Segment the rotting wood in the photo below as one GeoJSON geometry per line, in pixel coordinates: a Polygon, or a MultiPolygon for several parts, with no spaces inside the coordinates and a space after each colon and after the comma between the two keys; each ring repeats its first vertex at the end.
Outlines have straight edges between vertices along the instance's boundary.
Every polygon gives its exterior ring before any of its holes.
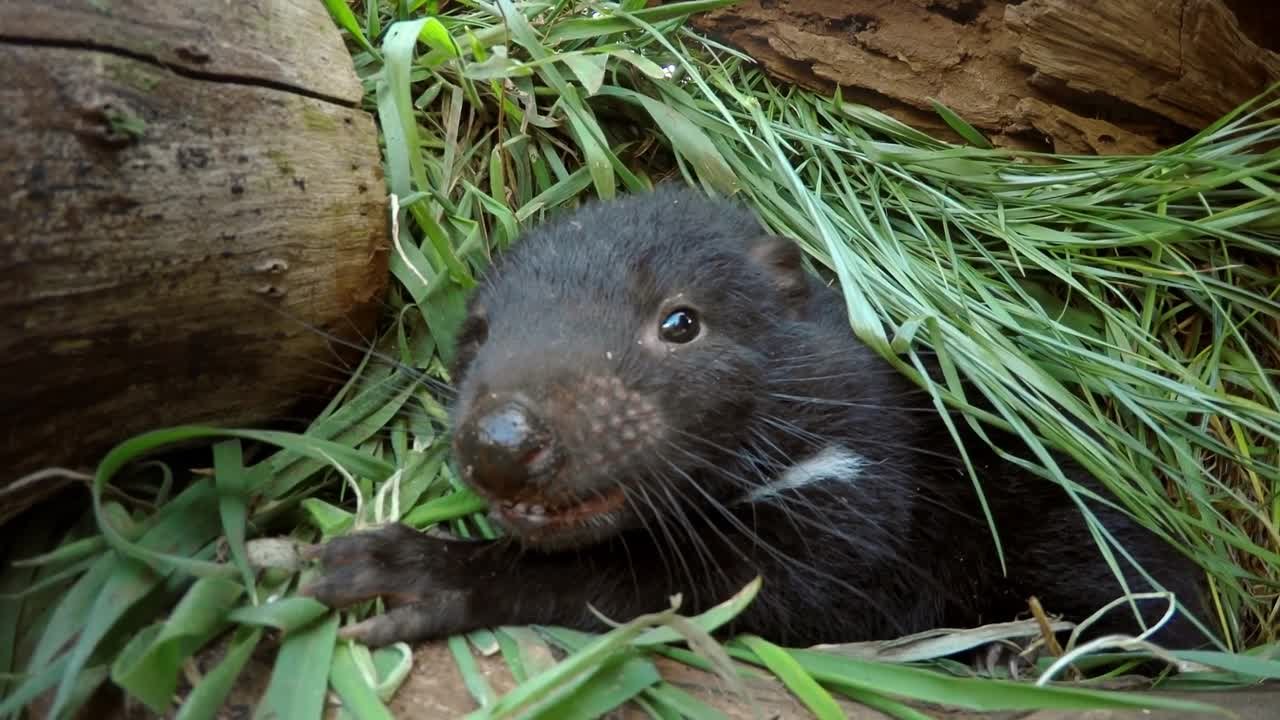
{"type": "Polygon", "coordinates": [[[1232,12],[1219,0],[1130,0],[1126,2],[1085,3],[1063,0],[1036,0],[1006,7],[1005,24],[1018,35],[1021,60],[1039,74],[1062,81],[1074,91],[1111,96],[1192,129],[1202,128],[1280,79],[1280,55],[1257,46],[1241,30],[1232,12]]]}
{"type": "Polygon", "coordinates": [[[1280,56],[1250,39],[1280,36],[1280,13],[1250,13],[1250,19],[1269,18],[1275,27],[1242,30],[1224,0],[1117,0],[1105,3],[1083,3],[1072,0],[1027,0],[1017,3],[1000,0],[747,0],[694,18],[694,26],[749,54],[777,79],[830,94],[839,87],[845,99],[873,106],[911,125],[941,137],[958,140],[931,108],[930,99],[937,99],[988,135],[994,144],[1067,153],[1145,153],[1181,140],[1280,79],[1280,56]]]}
{"type": "MultiPolygon", "coordinates": [[[[359,84],[336,29],[320,2],[171,3],[138,1],[102,3],[113,9],[114,36],[67,8],[89,3],[7,2],[0,9],[0,168],[0,403],[5,421],[0,436],[0,489],[32,470],[48,466],[90,468],[110,446],[140,432],[180,424],[256,425],[300,416],[299,406],[323,397],[344,379],[324,332],[358,343],[371,335],[388,281],[386,193],[373,118],[358,108],[359,84]],[[163,20],[189,8],[203,21],[191,42],[209,50],[206,65],[222,67],[223,50],[252,81],[185,72],[133,51],[154,38],[158,46],[181,47],[180,28],[163,20]],[[12,39],[14,13],[22,14],[24,30],[54,27],[39,18],[56,11],[65,23],[57,40],[82,38],[65,46],[12,39]],[[256,18],[259,30],[241,35],[242,23],[218,21],[214,8],[230,16],[256,18]],[[318,71],[272,70],[313,65],[306,47],[319,51],[318,71]],[[294,83],[313,83],[312,90],[294,92],[294,83]],[[271,63],[274,37],[283,50],[271,63]]],[[[60,483],[53,478],[0,495],[0,522],[56,489],[60,483]]]]}
{"type": "Polygon", "coordinates": [[[0,3],[0,41],[35,42],[93,49],[98,48],[155,62],[182,73],[247,84],[258,82],[355,106],[362,98],[362,88],[351,67],[351,59],[336,28],[319,0],[237,0],[233,3],[207,2],[158,2],[154,0],[6,0],[0,3]]]}

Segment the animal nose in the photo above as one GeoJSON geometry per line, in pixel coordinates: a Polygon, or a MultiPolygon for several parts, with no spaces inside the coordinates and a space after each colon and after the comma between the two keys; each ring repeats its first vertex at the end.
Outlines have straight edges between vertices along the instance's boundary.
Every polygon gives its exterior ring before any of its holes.
{"type": "Polygon", "coordinates": [[[509,401],[485,412],[461,427],[456,442],[457,455],[468,481],[500,497],[510,497],[552,472],[558,456],[553,436],[546,423],[521,402],[509,401]]]}

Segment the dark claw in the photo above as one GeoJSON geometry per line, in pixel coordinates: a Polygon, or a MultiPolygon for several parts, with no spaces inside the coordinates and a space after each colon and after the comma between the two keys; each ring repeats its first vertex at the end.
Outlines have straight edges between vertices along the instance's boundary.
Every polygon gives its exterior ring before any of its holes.
{"type": "Polygon", "coordinates": [[[472,564],[471,543],[434,538],[397,523],[333,539],[322,546],[309,548],[305,552],[321,564],[320,577],[299,591],[332,608],[345,608],[380,596],[392,610],[344,628],[341,637],[355,639],[371,648],[399,641],[409,642],[450,634],[473,626],[476,620],[470,617],[470,590],[474,585],[469,574],[472,564]]]}
{"type": "Polygon", "coordinates": [[[1021,655],[1022,649],[1015,645],[1001,642],[992,642],[974,649],[970,658],[970,665],[976,672],[994,677],[1000,677],[1005,674],[1014,679],[1022,679],[1031,668],[1029,660],[1021,655]]]}
{"type": "Polygon", "coordinates": [[[331,607],[343,608],[378,597],[383,598],[389,606],[407,606],[426,601],[436,604],[439,598],[457,595],[448,591],[458,583],[448,581],[455,576],[453,564],[466,565],[466,555],[454,548],[461,543],[433,538],[402,524],[396,523],[335,538],[321,546],[308,549],[308,555],[320,561],[321,571],[320,577],[299,591],[331,607]]]}
{"type": "Polygon", "coordinates": [[[330,607],[343,608],[381,596],[395,594],[397,583],[403,583],[403,578],[399,578],[394,574],[376,568],[354,566],[356,567],[343,567],[326,572],[318,579],[300,589],[299,594],[309,596],[330,607]]]}
{"type": "Polygon", "coordinates": [[[452,613],[444,603],[435,601],[412,603],[395,608],[384,614],[371,617],[355,624],[344,627],[338,632],[341,638],[354,640],[371,648],[377,648],[397,642],[413,642],[430,638],[441,633],[449,618],[457,613],[455,609],[452,613]]]}
{"type": "Polygon", "coordinates": [[[324,544],[309,544],[307,545],[300,545],[297,550],[299,559],[305,562],[311,562],[318,559],[324,548],[324,544]]]}
{"type": "Polygon", "coordinates": [[[325,567],[337,567],[345,564],[373,562],[394,564],[403,558],[406,550],[410,550],[424,541],[424,535],[400,523],[395,523],[345,536],[335,538],[314,550],[309,549],[313,558],[318,557],[325,567]]]}
{"type": "Polygon", "coordinates": [[[331,607],[343,608],[381,596],[391,604],[405,604],[420,600],[430,589],[429,559],[420,551],[425,536],[402,524],[393,524],[336,538],[320,546],[311,546],[304,551],[306,557],[319,560],[322,567],[322,576],[300,590],[300,594],[312,597],[331,607]]]}

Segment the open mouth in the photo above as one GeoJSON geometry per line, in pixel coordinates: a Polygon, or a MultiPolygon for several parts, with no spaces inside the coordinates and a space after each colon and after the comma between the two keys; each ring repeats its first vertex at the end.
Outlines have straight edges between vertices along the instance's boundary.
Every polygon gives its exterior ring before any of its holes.
{"type": "Polygon", "coordinates": [[[584,523],[592,518],[618,510],[625,504],[625,494],[622,488],[617,486],[586,498],[566,498],[553,501],[500,501],[494,504],[494,508],[503,519],[517,525],[542,529],[570,528],[584,523]]]}

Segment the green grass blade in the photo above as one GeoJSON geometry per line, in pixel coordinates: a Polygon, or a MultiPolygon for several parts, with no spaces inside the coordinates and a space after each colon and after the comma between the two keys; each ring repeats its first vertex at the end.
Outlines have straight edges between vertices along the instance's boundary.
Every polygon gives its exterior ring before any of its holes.
{"type": "Polygon", "coordinates": [[[1195,662],[1253,678],[1273,680],[1280,680],[1280,660],[1213,651],[1174,651],[1174,656],[1180,659],[1195,662]]]}
{"type": "Polygon", "coordinates": [[[241,624],[273,628],[288,633],[296,631],[309,626],[331,611],[328,607],[308,597],[287,597],[262,605],[241,607],[231,612],[228,617],[230,621],[241,624]]]}
{"type": "MultiPolygon", "coordinates": [[[[41,598],[32,597],[28,602],[23,592],[35,595],[29,589],[35,586],[40,566],[33,563],[22,565],[6,563],[0,571],[0,697],[7,696],[12,682],[8,676],[18,674],[21,660],[18,649],[20,637],[32,629],[24,626],[24,616],[29,616],[33,607],[27,603],[38,602],[41,598]]],[[[33,556],[55,538],[55,529],[38,510],[9,521],[6,529],[9,535],[0,554],[0,558],[6,561],[14,557],[33,556]]],[[[70,556],[61,561],[46,561],[52,568],[67,562],[75,563],[83,558],[70,556]]]]}
{"type": "Polygon", "coordinates": [[[254,572],[250,566],[246,551],[246,527],[249,497],[256,487],[262,487],[268,465],[260,465],[251,473],[243,465],[243,457],[239,440],[228,440],[215,445],[213,449],[215,478],[214,482],[219,498],[219,512],[226,541],[234,563],[240,573],[245,588],[249,589],[251,597],[256,600],[256,586],[254,572]]]}
{"type": "MultiPolygon", "coordinates": [[[[729,599],[689,619],[691,623],[705,632],[712,632],[730,621],[744,610],[757,596],[763,581],[761,577],[756,577],[729,599]]],[[[640,647],[680,641],[684,638],[676,629],[664,626],[647,631],[632,641],[633,645],[640,647]]]]}
{"type": "Polygon", "coordinates": [[[976,147],[991,150],[992,146],[985,136],[970,124],[964,120],[948,107],[936,100],[931,99],[930,104],[938,115],[943,119],[946,124],[967,142],[976,147]]]}
{"type": "Polygon", "coordinates": [[[490,684],[478,667],[467,643],[465,638],[461,636],[453,636],[448,639],[448,645],[465,686],[482,709],[491,708],[497,700],[497,696],[490,684]]]}
{"type": "MultiPolygon", "coordinates": [[[[858,690],[891,695],[971,710],[988,712],[1041,709],[1067,710],[1144,708],[1194,712],[1206,717],[1225,713],[1222,709],[1211,705],[1148,693],[1122,693],[1073,687],[1039,686],[1009,681],[951,677],[939,673],[906,666],[876,663],[834,657],[818,651],[792,650],[790,656],[818,681],[836,687],[847,686],[858,690]]],[[[742,659],[759,662],[747,654],[733,653],[742,659]]]]}
{"type": "MultiPolygon", "coordinates": [[[[554,45],[564,41],[599,38],[609,35],[626,32],[635,29],[634,21],[624,18],[612,17],[607,14],[597,18],[575,19],[557,23],[548,34],[548,43],[554,45]]],[[[670,20],[732,4],[740,0],[689,0],[682,2],[665,3],[659,6],[632,11],[631,15],[647,23],[653,23],[670,20]]]]}
{"type": "Polygon", "coordinates": [[[662,679],[652,661],[638,657],[622,657],[611,661],[580,686],[562,694],[560,698],[553,696],[537,710],[529,713],[529,717],[533,718],[593,720],[607,715],[662,679]]]}
{"type": "Polygon", "coordinates": [[[226,653],[213,670],[206,674],[192,690],[176,713],[175,720],[213,720],[217,715],[241,671],[251,657],[259,642],[264,631],[260,628],[243,627],[238,629],[232,638],[226,653]]]}
{"type": "MultiPolygon", "coordinates": [[[[103,536],[113,548],[128,557],[138,559],[157,567],[178,568],[197,575],[225,575],[235,570],[230,566],[189,559],[176,552],[164,553],[155,551],[129,540],[106,519],[102,498],[105,486],[122,467],[134,459],[163,446],[189,440],[228,437],[259,440],[281,446],[312,458],[341,463],[353,472],[381,480],[392,473],[391,466],[345,446],[333,442],[275,431],[224,430],[194,426],[184,426],[139,435],[118,445],[109,452],[100,464],[94,478],[93,492],[94,510],[103,536]]],[[[166,505],[156,517],[162,516],[171,505],[166,505]]]]}
{"type": "Polygon", "coordinates": [[[708,705],[694,696],[674,685],[664,682],[660,682],[645,690],[643,696],[652,702],[670,710],[676,717],[694,720],[726,720],[727,716],[715,708],[708,705]]]}
{"type": "Polygon", "coordinates": [[[646,110],[671,143],[674,149],[696,168],[700,177],[718,192],[726,196],[736,193],[739,187],[737,178],[717,148],[704,131],[669,104],[622,88],[609,87],[604,94],[625,98],[637,103],[646,110]]]}
{"type": "Polygon", "coordinates": [[[335,649],[329,677],[330,682],[342,701],[344,710],[359,720],[392,720],[393,716],[362,674],[353,657],[350,644],[344,643],[335,649]]]}
{"type": "Polygon", "coordinates": [[[824,690],[787,651],[756,636],[747,635],[738,639],[750,650],[783,682],[792,693],[812,711],[819,720],[833,720],[844,717],[844,713],[831,695],[824,690]]]}
{"type": "Polygon", "coordinates": [[[376,57],[378,56],[376,49],[371,45],[357,21],[351,9],[344,0],[325,0],[325,4],[331,15],[339,25],[350,33],[355,41],[365,50],[376,57]]]}
{"type": "Polygon", "coordinates": [[[320,719],[322,715],[330,670],[337,636],[338,614],[333,612],[328,617],[289,635],[279,649],[267,689],[254,714],[255,720],[274,718],[320,719]]]}
{"type": "MultiPolygon", "coordinates": [[[[131,608],[158,586],[171,570],[159,574],[137,560],[126,557],[113,557],[114,561],[105,581],[96,596],[71,650],[65,676],[59,685],[50,712],[51,717],[60,717],[75,689],[78,676],[101,641],[131,608]]],[[[208,545],[217,534],[218,524],[212,486],[206,480],[193,485],[159,511],[152,525],[135,546],[146,552],[153,552],[150,547],[163,547],[176,556],[192,556],[199,549],[208,545]]]]}
{"type": "Polygon", "coordinates": [[[130,646],[135,648],[132,653],[127,647],[112,665],[111,679],[158,714],[163,712],[176,690],[182,662],[224,627],[227,615],[244,590],[239,584],[219,578],[203,578],[194,583],[164,623],[151,626],[132,640],[130,646]]]}
{"type": "Polygon", "coordinates": [[[524,683],[497,701],[484,716],[498,718],[510,716],[542,700],[561,686],[571,682],[582,683],[597,672],[606,660],[629,648],[629,641],[642,632],[651,624],[667,619],[673,613],[669,612],[641,616],[596,638],[561,662],[524,683]]]}
{"type": "Polygon", "coordinates": [[[54,687],[65,676],[69,655],[62,655],[56,660],[28,673],[16,689],[0,698],[0,717],[14,716],[43,693],[54,687]]]}
{"type": "Polygon", "coordinates": [[[423,504],[411,511],[402,518],[402,522],[411,527],[422,529],[434,524],[467,516],[487,509],[487,502],[471,490],[462,489],[423,504]]]}

